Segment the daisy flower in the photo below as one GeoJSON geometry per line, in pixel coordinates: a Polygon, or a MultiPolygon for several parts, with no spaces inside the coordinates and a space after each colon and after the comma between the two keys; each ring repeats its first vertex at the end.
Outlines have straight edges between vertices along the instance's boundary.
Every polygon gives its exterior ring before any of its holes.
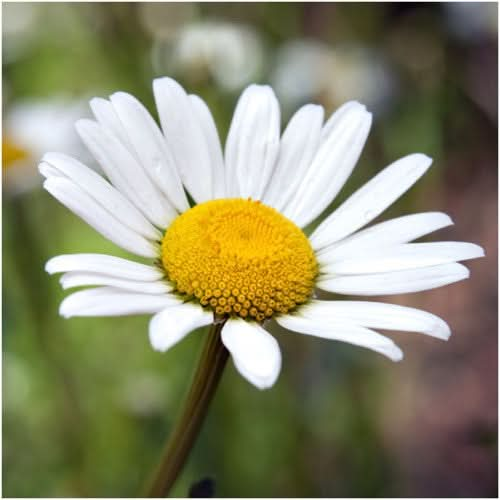
{"type": "Polygon", "coordinates": [[[40,178],[36,168],[40,158],[46,151],[54,149],[72,154],[85,155],[85,151],[73,127],[75,120],[84,116],[86,109],[84,101],[59,97],[42,100],[26,100],[16,103],[6,112],[3,124],[2,153],[3,180],[6,193],[10,195],[18,195],[40,186],[40,178]]]}
{"type": "Polygon", "coordinates": [[[170,78],[159,78],[153,84],[161,129],[139,101],[120,91],[108,99],[94,98],[90,103],[96,120],[77,121],[77,131],[106,174],[107,180],[73,158],[57,153],[46,153],[39,167],[47,191],[108,239],[133,254],[151,260],[148,264],[102,254],[77,254],[56,256],[45,265],[48,273],[62,273],[62,288],[93,287],[70,294],[60,305],[61,316],[112,316],[150,313],[149,338],[154,349],[165,352],[192,331],[208,324],[223,324],[221,338],[239,372],[260,390],[274,385],[281,368],[281,354],[277,341],[267,330],[272,321],[293,332],[341,341],[371,349],[399,362],[403,351],[391,340],[372,329],[412,331],[447,340],[451,331],[443,320],[427,312],[391,304],[359,300],[319,300],[314,293],[317,288],[340,295],[378,296],[423,291],[452,283],[469,277],[467,268],[456,262],[485,255],[479,246],[462,242],[411,242],[452,223],[445,213],[430,212],[407,215],[364,228],[404,193],[428,170],[432,159],[422,154],[411,154],[390,164],[351,196],[307,237],[303,229],[319,217],[337,195],[356,165],[371,126],[372,116],[359,102],[347,102],[325,121],[322,107],[308,103],[297,111],[281,135],[279,104],[270,86],[250,85],[238,100],[223,153],[214,121],[204,101],[195,95],[188,95],[181,86],[170,78]]]}

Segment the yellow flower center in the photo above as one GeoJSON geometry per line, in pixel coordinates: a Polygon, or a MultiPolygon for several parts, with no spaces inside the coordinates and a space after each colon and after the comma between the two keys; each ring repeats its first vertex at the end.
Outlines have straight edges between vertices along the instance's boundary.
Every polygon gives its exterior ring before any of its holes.
{"type": "Polygon", "coordinates": [[[318,269],[314,253],[307,238],[297,226],[274,209],[256,201],[241,199],[223,199],[205,202],[194,207],[178,217],[167,230],[162,242],[162,263],[168,278],[173,284],[177,292],[188,299],[194,297],[204,306],[212,308],[217,315],[235,315],[260,321],[279,313],[286,313],[308,300],[311,295],[318,269]]]}

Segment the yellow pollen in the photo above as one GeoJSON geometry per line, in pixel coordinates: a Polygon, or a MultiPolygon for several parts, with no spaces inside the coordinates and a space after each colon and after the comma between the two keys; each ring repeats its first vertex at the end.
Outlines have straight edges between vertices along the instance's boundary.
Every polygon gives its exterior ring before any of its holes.
{"type": "Polygon", "coordinates": [[[178,217],[168,229],[162,241],[162,263],[168,278],[175,287],[176,292],[187,299],[196,299],[203,307],[209,307],[218,315],[234,315],[261,322],[277,313],[287,313],[310,298],[318,272],[318,268],[314,252],[307,238],[297,226],[274,209],[257,201],[241,199],[223,199],[210,201],[197,205],[178,217]]]}

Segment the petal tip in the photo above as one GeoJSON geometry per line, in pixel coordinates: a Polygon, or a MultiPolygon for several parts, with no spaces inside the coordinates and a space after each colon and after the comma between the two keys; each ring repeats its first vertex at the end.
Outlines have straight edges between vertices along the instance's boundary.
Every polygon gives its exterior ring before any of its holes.
{"type": "Polygon", "coordinates": [[[72,310],[68,310],[67,302],[65,299],[61,304],[59,308],[59,315],[65,319],[68,319],[72,317],[73,315],[71,311],[72,310]]]}
{"type": "Polygon", "coordinates": [[[53,257],[52,259],[50,259],[45,263],[44,270],[49,274],[53,274],[57,271],[56,270],[53,263],[54,261],[53,257]]]}
{"type": "Polygon", "coordinates": [[[391,353],[389,355],[390,359],[395,362],[400,362],[404,359],[404,355],[403,351],[399,348],[395,346],[395,347],[391,353]]]}
{"type": "Polygon", "coordinates": [[[439,319],[436,322],[433,329],[432,330],[432,335],[437,338],[441,340],[447,341],[450,338],[451,334],[451,330],[448,324],[444,321],[439,319]]]}

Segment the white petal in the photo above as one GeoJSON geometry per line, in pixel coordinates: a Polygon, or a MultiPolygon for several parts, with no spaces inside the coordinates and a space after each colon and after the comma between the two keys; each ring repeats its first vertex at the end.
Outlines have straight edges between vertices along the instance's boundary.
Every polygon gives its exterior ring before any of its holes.
{"type": "Polygon", "coordinates": [[[169,78],[154,79],[153,86],[154,94],[162,128],[167,144],[174,158],[177,169],[184,184],[195,201],[199,203],[212,199],[213,195],[212,188],[213,183],[211,165],[211,155],[202,128],[196,119],[191,102],[183,88],[176,82],[169,78]]]}
{"type": "Polygon", "coordinates": [[[40,172],[46,177],[53,176],[66,177],[72,181],[90,196],[106,210],[126,226],[149,239],[156,240],[161,239],[161,234],[137,209],[134,205],[109,183],[98,174],[78,161],[65,155],[58,153],[46,153],[42,159],[42,163],[39,167],[40,172]],[[50,165],[51,169],[44,168],[50,165]]]}
{"type": "Polygon", "coordinates": [[[67,272],[60,277],[60,282],[64,290],[66,289],[83,286],[110,286],[116,288],[148,294],[165,294],[171,292],[173,287],[163,280],[159,281],[141,281],[118,278],[111,277],[103,274],[83,272],[67,272]]]}
{"type": "Polygon", "coordinates": [[[137,255],[148,257],[157,257],[158,251],[157,247],[149,241],[123,224],[103,208],[92,198],[67,178],[57,177],[51,177],[44,182],[43,186],[49,192],[59,201],[105,237],[119,246],[137,255]]]}
{"type": "Polygon", "coordinates": [[[397,305],[376,302],[356,301],[322,301],[314,300],[301,307],[298,314],[312,320],[323,321],[327,324],[338,322],[343,322],[370,328],[417,332],[445,340],[449,338],[451,332],[449,326],[440,318],[430,313],[416,309],[397,305]]]}
{"type": "Polygon", "coordinates": [[[132,143],[131,143],[122,123],[119,118],[112,104],[108,100],[101,98],[93,98],[90,102],[90,106],[95,117],[99,124],[111,132],[126,146],[129,151],[133,151],[132,143]]]}
{"type": "Polygon", "coordinates": [[[357,255],[351,258],[343,258],[331,262],[321,268],[322,272],[328,274],[361,274],[380,273],[410,269],[414,269],[476,258],[484,256],[484,250],[479,246],[471,243],[459,242],[432,242],[430,243],[411,243],[373,250],[364,255],[357,255]]]}
{"type": "Polygon", "coordinates": [[[226,197],[225,176],[225,171],[224,162],[221,144],[215,122],[209,109],[205,102],[197,95],[189,95],[194,115],[200,126],[204,135],[209,153],[212,176],[212,198],[215,199],[226,197]]]}
{"type": "Polygon", "coordinates": [[[429,212],[404,216],[377,224],[356,233],[317,252],[317,256],[319,264],[327,264],[342,257],[347,257],[359,254],[365,254],[373,249],[384,248],[399,244],[410,242],[434,231],[453,224],[451,219],[447,214],[436,212],[429,212]]]}
{"type": "Polygon", "coordinates": [[[251,85],[242,93],[235,110],[225,146],[227,196],[258,199],[262,197],[273,171],[279,151],[280,127],[280,111],[278,102],[270,86],[251,85]]]}
{"type": "Polygon", "coordinates": [[[351,276],[339,276],[335,277],[323,276],[318,279],[317,287],[335,293],[369,296],[374,295],[400,294],[428,290],[469,278],[469,270],[461,264],[454,263],[434,266],[426,268],[382,273],[351,276]]]}
{"type": "Polygon", "coordinates": [[[161,270],[155,267],[146,265],[121,258],[103,254],[68,254],[66,255],[60,255],[52,258],[45,264],[45,270],[50,274],[65,272],[81,272],[96,273],[115,278],[140,281],[154,281],[162,279],[164,275],[161,270]]]}
{"type": "Polygon", "coordinates": [[[61,176],[61,172],[56,168],[52,166],[47,163],[41,163],[38,165],[38,169],[41,175],[46,178],[53,177],[57,177],[61,176]]]}
{"type": "Polygon", "coordinates": [[[299,188],[285,211],[285,215],[292,219],[299,227],[304,227],[312,221],[330,204],[346,182],[357,162],[367,138],[372,122],[372,116],[361,103],[351,102],[341,107],[330,119],[325,125],[324,138],[306,174],[302,180],[299,188]]]}
{"type": "Polygon", "coordinates": [[[284,328],[304,334],[322,338],[341,341],[373,350],[382,354],[394,361],[399,361],[403,358],[403,354],[400,348],[390,339],[367,328],[340,321],[326,321],[320,318],[312,319],[296,316],[289,315],[280,317],[275,320],[284,328]]]}
{"type": "Polygon", "coordinates": [[[284,213],[284,210],[292,196],[296,193],[319,146],[324,115],[323,106],[308,104],[299,109],[290,120],[282,136],[277,164],[262,201],[284,213]]]}
{"type": "Polygon", "coordinates": [[[413,185],[426,171],[430,166],[433,160],[422,154],[412,154],[401,159],[388,166],[346,200],[337,210],[321,223],[311,236],[310,240],[314,249],[318,250],[344,238],[370,222],[388,207],[413,185]]]}
{"type": "Polygon", "coordinates": [[[166,198],[152,182],[144,169],[133,155],[119,139],[105,128],[90,120],[79,120],[76,125],[77,130],[85,144],[99,163],[109,179],[152,223],[161,228],[166,228],[177,215],[174,209],[166,198]]]}
{"type": "Polygon", "coordinates": [[[183,303],[166,309],[155,315],[151,320],[149,326],[149,336],[152,347],[158,351],[165,352],[181,340],[192,331],[200,327],[213,323],[213,313],[206,311],[199,305],[188,303],[183,303]]]}
{"type": "Polygon", "coordinates": [[[133,149],[136,153],[140,163],[154,182],[161,190],[173,206],[180,212],[187,210],[189,206],[174,159],[158,126],[144,106],[132,95],[122,92],[111,95],[110,100],[126,132],[133,149]]]}
{"type": "Polygon", "coordinates": [[[170,306],[179,304],[180,300],[169,294],[161,295],[135,293],[131,293],[111,287],[101,287],[92,289],[79,291],[72,294],[65,298],[61,304],[59,310],[60,315],[66,318],[78,316],[115,316],[141,314],[149,314],[158,312],[170,306]]]}
{"type": "Polygon", "coordinates": [[[227,321],[222,330],[222,341],[231,354],[236,368],[247,380],[260,389],[265,389],[271,387],[277,380],[281,367],[281,353],[277,341],[267,332],[257,324],[244,321],[240,319],[231,319],[227,321]]]}

